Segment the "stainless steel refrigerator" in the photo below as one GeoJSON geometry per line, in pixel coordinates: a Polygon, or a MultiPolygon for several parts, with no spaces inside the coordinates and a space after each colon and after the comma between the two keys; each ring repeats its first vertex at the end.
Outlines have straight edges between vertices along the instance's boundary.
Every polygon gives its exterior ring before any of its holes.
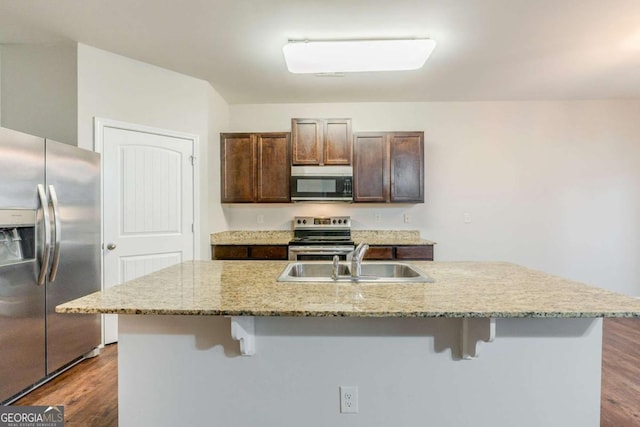
{"type": "Polygon", "coordinates": [[[6,129],[0,127],[0,402],[6,403],[46,378],[52,376],[99,346],[101,341],[101,325],[99,315],[79,315],[56,314],[54,310],[56,305],[100,290],[100,163],[98,154],[72,146],[6,129]]]}

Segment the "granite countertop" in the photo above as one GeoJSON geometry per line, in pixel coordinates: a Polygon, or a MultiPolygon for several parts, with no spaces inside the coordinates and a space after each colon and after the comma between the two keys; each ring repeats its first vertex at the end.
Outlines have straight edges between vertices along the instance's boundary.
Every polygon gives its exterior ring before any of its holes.
{"type": "Polygon", "coordinates": [[[509,263],[493,262],[410,262],[434,278],[435,283],[392,284],[388,283],[282,283],[275,280],[286,265],[287,261],[187,261],[115,287],[57,306],[56,311],[62,313],[167,314],[181,315],[286,316],[423,317],[640,317],[640,300],[586,285],[509,263]]]}
{"type": "Polygon", "coordinates": [[[434,245],[435,242],[421,238],[419,230],[352,230],[352,238],[356,244],[363,242],[372,245],[434,245]]]}
{"type": "Polygon", "coordinates": [[[293,237],[293,231],[284,231],[280,230],[274,231],[227,231],[210,234],[210,243],[213,245],[287,245],[293,237]]]}
{"type": "MultiPolygon", "coordinates": [[[[210,243],[213,245],[287,245],[293,237],[293,231],[288,231],[279,230],[277,231],[228,231],[210,234],[210,243]]],[[[363,242],[373,245],[432,245],[436,243],[433,241],[422,239],[418,230],[352,230],[352,238],[356,244],[363,242]]]]}

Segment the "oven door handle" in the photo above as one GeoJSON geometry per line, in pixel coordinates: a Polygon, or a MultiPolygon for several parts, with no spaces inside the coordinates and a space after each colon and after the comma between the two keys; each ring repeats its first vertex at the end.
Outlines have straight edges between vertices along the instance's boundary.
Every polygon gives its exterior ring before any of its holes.
{"type": "Polygon", "coordinates": [[[289,260],[298,260],[298,256],[306,255],[315,256],[324,256],[345,255],[347,260],[350,260],[350,255],[353,251],[353,247],[340,248],[326,247],[293,247],[289,246],[288,256],[289,260]]]}
{"type": "Polygon", "coordinates": [[[321,255],[332,255],[347,254],[353,251],[342,251],[332,250],[330,251],[292,251],[298,254],[321,255]]]}

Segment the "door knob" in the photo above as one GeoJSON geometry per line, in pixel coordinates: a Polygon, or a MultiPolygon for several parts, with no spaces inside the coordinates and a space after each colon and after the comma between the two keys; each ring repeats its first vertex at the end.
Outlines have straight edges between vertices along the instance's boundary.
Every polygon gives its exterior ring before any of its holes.
{"type": "Polygon", "coordinates": [[[110,243],[107,245],[107,249],[110,250],[114,250],[116,248],[116,244],[112,243],[110,243]]]}

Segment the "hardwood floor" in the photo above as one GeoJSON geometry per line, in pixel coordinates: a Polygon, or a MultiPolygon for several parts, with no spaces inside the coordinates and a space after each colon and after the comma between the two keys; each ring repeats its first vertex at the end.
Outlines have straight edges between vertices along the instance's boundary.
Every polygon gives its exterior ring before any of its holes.
{"type": "Polygon", "coordinates": [[[640,319],[605,319],[603,334],[602,394],[601,399],[601,427],[623,427],[640,426],[640,319]]]}
{"type": "MultiPolygon", "coordinates": [[[[17,401],[15,405],[40,405],[61,404],[65,406],[65,426],[70,427],[81,427],[90,426],[101,427],[118,426],[117,391],[117,344],[106,346],[99,357],[84,361],[28,395],[17,401]]],[[[627,427],[640,426],[640,319],[605,319],[603,337],[602,387],[601,408],[601,427],[627,427]]]]}
{"type": "Polygon", "coordinates": [[[64,405],[65,427],[109,427],[118,425],[117,388],[117,345],[113,344],[104,348],[99,356],[82,362],[15,402],[14,405],[64,405]]]}

